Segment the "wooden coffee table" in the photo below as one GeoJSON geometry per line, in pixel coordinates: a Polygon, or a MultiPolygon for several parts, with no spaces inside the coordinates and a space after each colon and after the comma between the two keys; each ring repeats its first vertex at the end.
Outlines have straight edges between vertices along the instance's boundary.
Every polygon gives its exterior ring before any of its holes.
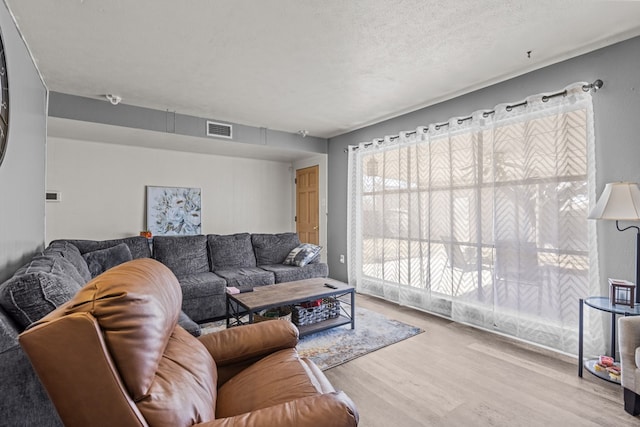
{"type": "Polygon", "coordinates": [[[262,310],[297,304],[324,298],[340,298],[341,307],[339,316],[316,323],[298,327],[301,336],[339,326],[351,323],[351,329],[355,329],[355,291],[354,287],[339,281],[327,278],[313,278],[302,280],[257,287],[251,292],[236,294],[227,294],[227,304],[226,317],[227,327],[237,326],[247,323],[253,323],[255,313],[262,310]],[[344,308],[344,304],[349,305],[349,311],[344,308]],[[248,322],[243,321],[243,319],[248,316],[248,322]],[[351,297],[346,301],[344,297],[351,297]],[[333,288],[326,285],[335,286],[333,288]]]}

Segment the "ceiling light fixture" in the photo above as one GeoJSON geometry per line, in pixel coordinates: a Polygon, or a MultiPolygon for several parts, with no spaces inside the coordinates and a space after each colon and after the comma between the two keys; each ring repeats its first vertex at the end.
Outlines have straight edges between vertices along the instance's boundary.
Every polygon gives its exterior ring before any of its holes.
{"type": "Polygon", "coordinates": [[[113,105],[118,105],[122,100],[123,99],[119,96],[112,94],[106,94],[105,96],[108,101],[113,105]]]}

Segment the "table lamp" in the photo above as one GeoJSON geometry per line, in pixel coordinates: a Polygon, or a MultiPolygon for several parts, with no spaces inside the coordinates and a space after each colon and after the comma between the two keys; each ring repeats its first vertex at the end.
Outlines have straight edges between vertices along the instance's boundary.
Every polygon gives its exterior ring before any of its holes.
{"type": "MultiPolygon", "coordinates": [[[[637,233],[636,242],[636,286],[639,286],[640,274],[640,227],[636,226],[631,226],[621,229],[618,223],[619,220],[630,221],[636,221],[640,220],[640,189],[636,183],[626,182],[606,183],[605,188],[595,206],[587,218],[592,219],[615,220],[617,231],[625,231],[629,229],[635,229],[637,233]]],[[[636,292],[635,297],[636,303],[640,303],[640,293],[636,292]]]]}

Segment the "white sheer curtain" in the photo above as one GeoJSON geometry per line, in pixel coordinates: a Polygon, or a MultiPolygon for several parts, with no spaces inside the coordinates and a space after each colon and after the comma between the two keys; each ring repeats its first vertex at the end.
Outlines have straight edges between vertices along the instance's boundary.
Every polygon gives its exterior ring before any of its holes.
{"type": "MultiPolygon", "coordinates": [[[[595,224],[586,220],[590,201],[595,201],[594,135],[591,95],[578,83],[565,88],[565,95],[546,97],[535,95],[522,102],[498,105],[492,112],[479,111],[466,118],[452,118],[447,124],[432,125],[349,149],[349,280],[359,291],[448,317],[458,321],[507,334],[569,353],[577,353],[578,298],[599,294],[595,224]]],[[[602,324],[587,319],[585,346],[587,353],[601,351],[602,324]]]]}

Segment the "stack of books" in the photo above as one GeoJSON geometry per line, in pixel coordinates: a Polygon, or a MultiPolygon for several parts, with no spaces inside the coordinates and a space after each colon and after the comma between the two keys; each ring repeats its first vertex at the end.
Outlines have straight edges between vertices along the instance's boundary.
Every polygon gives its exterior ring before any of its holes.
{"type": "Polygon", "coordinates": [[[594,366],[594,367],[597,372],[606,373],[608,374],[610,379],[614,381],[620,381],[621,369],[619,365],[615,363],[613,358],[609,356],[599,356],[598,361],[594,366]]]}

